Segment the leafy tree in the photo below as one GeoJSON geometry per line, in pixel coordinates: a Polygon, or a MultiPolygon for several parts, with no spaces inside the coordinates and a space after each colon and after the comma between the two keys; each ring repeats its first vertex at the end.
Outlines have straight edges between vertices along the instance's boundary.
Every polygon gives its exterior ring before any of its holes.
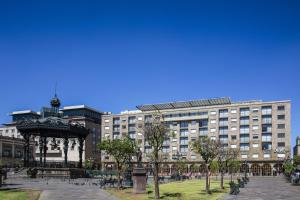
{"type": "Polygon", "coordinates": [[[152,117],[152,118],[151,122],[147,122],[143,124],[141,124],[143,130],[142,131],[144,135],[145,142],[148,142],[149,145],[152,146],[151,159],[154,165],[154,181],[155,199],[159,199],[160,198],[159,189],[158,172],[159,174],[159,163],[161,151],[165,140],[169,140],[172,135],[167,124],[164,120],[162,115],[158,112],[155,112],[152,117]]]}
{"type": "Polygon", "coordinates": [[[177,166],[178,173],[181,175],[186,171],[188,165],[187,164],[186,160],[184,159],[179,159],[176,164],[177,166]]]}
{"type": "Polygon", "coordinates": [[[212,161],[209,167],[210,167],[210,171],[213,173],[217,173],[219,169],[219,165],[217,161],[212,161]]]}
{"type": "Polygon", "coordinates": [[[288,175],[289,175],[293,172],[294,168],[294,167],[293,163],[289,160],[287,160],[284,164],[283,166],[285,174],[288,175]]]}
{"type": "Polygon", "coordinates": [[[233,173],[237,173],[240,168],[240,161],[239,161],[235,159],[231,159],[233,160],[229,160],[228,165],[228,169],[231,176],[231,180],[232,182],[232,177],[233,173]]]}
{"type": "Polygon", "coordinates": [[[135,143],[136,142],[132,140],[128,137],[124,137],[126,138],[110,140],[109,139],[101,141],[98,145],[98,149],[105,151],[105,152],[113,157],[116,165],[117,170],[118,188],[119,190],[121,186],[121,176],[122,170],[124,167],[129,158],[135,154],[136,152],[137,147],[135,143]]]}
{"type": "Polygon", "coordinates": [[[195,152],[200,154],[205,163],[206,173],[206,192],[209,193],[210,193],[209,175],[210,173],[209,166],[212,162],[217,156],[219,152],[220,144],[220,142],[215,140],[212,140],[206,136],[204,137],[200,137],[197,141],[193,142],[193,149],[195,152]]]}
{"type": "MultiPolygon", "coordinates": [[[[216,174],[219,170],[219,166],[217,161],[212,161],[209,167],[211,172],[212,173],[216,174]]],[[[217,181],[217,177],[216,175],[216,179],[217,181]]]]}
{"type": "Polygon", "coordinates": [[[222,145],[219,149],[219,152],[217,156],[218,163],[221,176],[220,188],[224,189],[224,175],[226,172],[228,168],[228,162],[237,158],[238,152],[237,150],[231,148],[227,148],[223,146],[222,145]]]}
{"type": "Polygon", "coordinates": [[[194,163],[192,165],[191,163],[190,169],[191,173],[192,171],[193,173],[198,172],[199,168],[200,167],[196,167],[198,166],[194,163]]]}
{"type": "Polygon", "coordinates": [[[293,157],[293,163],[295,168],[297,168],[298,165],[300,165],[300,156],[296,155],[293,157]]]}

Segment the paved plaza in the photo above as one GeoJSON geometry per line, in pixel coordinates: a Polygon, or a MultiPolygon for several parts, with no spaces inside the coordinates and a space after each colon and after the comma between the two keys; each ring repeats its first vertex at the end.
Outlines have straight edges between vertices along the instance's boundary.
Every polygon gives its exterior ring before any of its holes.
{"type": "Polygon", "coordinates": [[[11,178],[5,182],[9,185],[6,187],[13,188],[19,188],[30,189],[41,190],[42,192],[41,197],[40,195],[40,200],[99,200],[118,200],[117,198],[112,196],[103,190],[99,189],[99,186],[92,185],[93,179],[79,179],[73,180],[69,183],[68,179],[64,181],[59,179],[51,179],[47,180],[43,179],[16,178],[11,178]],[[75,185],[74,183],[78,183],[80,185],[75,185]]]}
{"type": "Polygon", "coordinates": [[[236,196],[232,195],[227,195],[221,200],[277,200],[300,200],[300,186],[293,186],[289,183],[288,183],[284,177],[250,177],[250,181],[245,187],[240,189],[240,193],[236,196]]]}

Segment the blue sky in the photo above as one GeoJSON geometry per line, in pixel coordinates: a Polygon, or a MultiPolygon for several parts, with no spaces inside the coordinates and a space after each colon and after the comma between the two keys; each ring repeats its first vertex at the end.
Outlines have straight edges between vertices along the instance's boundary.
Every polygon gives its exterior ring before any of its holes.
{"type": "Polygon", "coordinates": [[[8,113],[15,110],[26,109],[38,110],[49,103],[49,99],[53,96],[55,82],[58,82],[58,94],[62,101],[63,106],[77,104],[86,104],[103,111],[119,112],[126,109],[134,109],[136,105],[142,104],[230,96],[233,101],[259,99],[266,100],[292,100],[292,145],[296,135],[300,135],[299,114],[300,95],[299,91],[300,65],[300,2],[287,0],[215,1],[163,1],[6,1],[0,0],[0,63],[1,75],[0,81],[1,89],[0,122],[4,123],[10,120],[8,113]]]}

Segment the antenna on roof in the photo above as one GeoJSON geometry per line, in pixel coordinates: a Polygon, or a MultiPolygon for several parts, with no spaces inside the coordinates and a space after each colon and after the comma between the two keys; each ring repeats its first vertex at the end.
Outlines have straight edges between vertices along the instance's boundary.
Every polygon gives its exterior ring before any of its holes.
{"type": "Polygon", "coordinates": [[[55,97],[57,97],[57,82],[55,82],[55,97]]]}

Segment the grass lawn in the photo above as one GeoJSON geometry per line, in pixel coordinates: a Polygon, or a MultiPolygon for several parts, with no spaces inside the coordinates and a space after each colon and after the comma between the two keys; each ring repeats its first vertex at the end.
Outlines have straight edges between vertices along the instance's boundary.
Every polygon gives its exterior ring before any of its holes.
{"type": "MultiPolygon", "coordinates": [[[[168,184],[160,184],[160,191],[161,199],[168,200],[217,200],[225,194],[229,192],[228,180],[225,180],[225,190],[220,189],[220,181],[211,180],[211,188],[212,194],[206,194],[205,189],[205,180],[187,180],[187,181],[167,183],[168,184]]],[[[145,200],[154,199],[154,193],[153,184],[147,188],[147,194],[133,194],[131,189],[118,190],[114,189],[107,189],[108,192],[114,195],[122,200],[145,200]]]]}
{"type": "Polygon", "coordinates": [[[40,195],[40,191],[30,190],[21,190],[13,189],[11,190],[0,190],[0,200],[34,200],[38,200],[40,195]]]}

